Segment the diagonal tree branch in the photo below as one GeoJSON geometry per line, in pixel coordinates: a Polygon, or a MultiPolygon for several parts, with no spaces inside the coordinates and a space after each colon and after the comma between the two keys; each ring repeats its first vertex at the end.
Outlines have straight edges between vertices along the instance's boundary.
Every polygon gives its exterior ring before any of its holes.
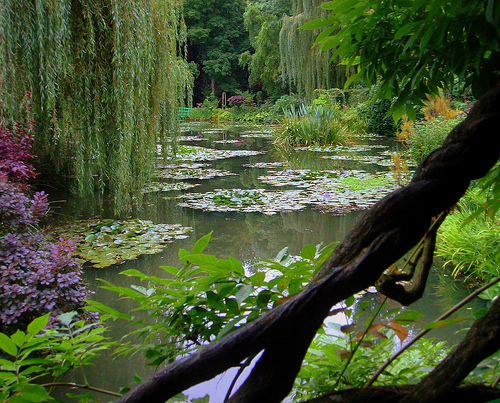
{"type": "Polygon", "coordinates": [[[298,295],[242,328],[205,347],[194,354],[179,360],[165,367],[121,398],[118,402],[135,402],[162,403],[176,394],[194,385],[207,380],[233,366],[237,366],[246,358],[263,351],[262,355],[245,382],[229,401],[234,402],[279,402],[288,394],[303,358],[312,339],[333,305],[374,284],[387,268],[419,242],[429,229],[433,217],[453,206],[465,192],[471,180],[485,175],[498,159],[500,150],[500,90],[498,86],[480,99],[472,109],[468,117],[449,134],[442,147],[432,152],[419,166],[410,184],[388,195],[372,207],[338,246],[309,285],[298,295]]]}

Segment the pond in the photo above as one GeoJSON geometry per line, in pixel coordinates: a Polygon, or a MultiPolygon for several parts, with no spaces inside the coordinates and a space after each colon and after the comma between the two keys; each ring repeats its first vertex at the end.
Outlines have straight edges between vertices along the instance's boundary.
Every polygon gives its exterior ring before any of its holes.
{"type": "MultiPolygon", "coordinates": [[[[156,253],[119,258],[120,263],[85,264],[85,279],[95,293],[93,299],[125,312],[135,308],[108,291],[99,288],[101,279],[123,286],[131,285],[133,278],[118,275],[122,270],[135,269],[151,275],[165,274],[157,267],[168,265],[179,266],[178,252],[180,248],[191,250],[195,241],[213,230],[213,235],[205,252],[221,258],[234,257],[248,265],[258,259],[272,259],[286,246],[290,254],[298,254],[305,244],[327,244],[342,240],[355,223],[362,218],[364,210],[383,196],[399,186],[411,172],[394,172],[394,153],[403,154],[405,149],[393,139],[377,136],[360,136],[347,146],[286,150],[275,149],[270,138],[268,127],[252,127],[240,126],[224,127],[199,124],[184,127],[177,158],[159,168],[156,181],[145,188],[143,204],[131,218],[159,224],[175,224],[187,229],[156,253]]],[[[89,383],[112,391],[132,382],[135,373],[144,378],[153,370],[145,366],[145,359],[139,355],[129,357],[119,357],[110,363],[108,357],[100,357],[86,375],[89,383]]],[[[435,270],[424,298],[411,307],[427,315],[423,320],[428,324],[468,292],[435,270]]],[[[64,222],[72,218],[89,218],[95,210],[94,201],[68,198],[64,203],[52,203],[52,209],[64,222]]],[[[197,398],[209,392],[216,402],[222,401],[229,380],[199,386],[189,394],[197,398]]],[[[454,342],[459,340],[454,329],[439,330],[435,336],[454,342]]],[[[128,331],[121,323],[112,327],[110,336],[116,340],[128,331]]],[[[377,294],[364,295],[377,305],[377,294]]]]}

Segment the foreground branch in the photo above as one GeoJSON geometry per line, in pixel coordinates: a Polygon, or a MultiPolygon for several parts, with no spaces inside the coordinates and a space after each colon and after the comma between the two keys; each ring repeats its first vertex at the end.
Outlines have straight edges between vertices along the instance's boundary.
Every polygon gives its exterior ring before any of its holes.
{"type": "Polygon", "coordinates": [[[194,353],[165,367],[120,399],[119,402],[136,402],[161,403],[180,392],[194,385],[210,379],[231,367],[237,366],[248,357],[264,351],[247,380],[231,398],[229,402],[279,402],[288,394],[310,343],[333,305],[374,284],[387,268],[399,259],[425,236],[434,217],[453,206],[465,192],[471,180],[484,176],[499,158],[500,140],[497,128],[500,123],[500,89],[496,88],[476,103],[466,120],[456,127],[448,136],[443,146],[430,154],[417,169],[410,184],[388,195],[371,208],[336,249],[311,282],[302,292],[249,324],[194,353]]]}

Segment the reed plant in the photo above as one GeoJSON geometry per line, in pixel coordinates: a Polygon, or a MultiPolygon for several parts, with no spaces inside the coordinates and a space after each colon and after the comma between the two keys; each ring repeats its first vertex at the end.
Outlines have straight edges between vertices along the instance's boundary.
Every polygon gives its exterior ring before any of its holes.
{"type": "Polygon", "coordinates": [[[297,108],[292,105],[289,109],[285,111],[285,117],[281,125],[277,127],[274,133],[275,143],[279,145],[292,146],[304,146],[317,145],[321,146],[341,144],[347,140],[353,131],[348,123],[343,118],[341,110],[338,106],[324,105],[318,105],[313,107],[309,107],[302,104],[297,108]]]}

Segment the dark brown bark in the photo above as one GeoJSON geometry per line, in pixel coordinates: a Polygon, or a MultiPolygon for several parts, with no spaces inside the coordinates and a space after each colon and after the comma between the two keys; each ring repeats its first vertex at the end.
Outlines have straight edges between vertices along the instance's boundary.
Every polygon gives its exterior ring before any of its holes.
{"type": "Polygon", "coordinates": [[[166,366],[119,400],[121,402],[135,402],[162,403],[176,394],[196,384],[209,379],[231,367],[236,366],[246,358],[264,351],[249,377],[232,398],[230,402],[279,402],[288,394],[309,344],[333,305],[375,283],[385,270],[419,242],[428,230],[433,217],[453,206],[465,192],[471,180],[485,175],[498,159],[500,148],[500,88],[495,88],[476,104],[465,121],[456,127],[447,138],[444,145],[430,154],[418,168],[410,184],[388,195],[369,210],[338,247],[313,280],[301,293],[239,330],[207,346],[196,353],[166,366]]]}
{"type": "MultiPolygon", "coordinates": [[[[308,400],[302,403],[368,403],[395,403],[399,402],[415,390],[414,385],[405,385],[403,386],[391,386],[375,387],[347,389],[326,394],[320,397],[308,400]]],[[[478,385],[470,384],[454,388],[448,390],[446,397],[442,402],[465,403],[481,403],[500,398],[500,389],[478,385]]],[[[427,403],[430,401],[424,400],[419,400],[420,403],[427,403]]]]}

